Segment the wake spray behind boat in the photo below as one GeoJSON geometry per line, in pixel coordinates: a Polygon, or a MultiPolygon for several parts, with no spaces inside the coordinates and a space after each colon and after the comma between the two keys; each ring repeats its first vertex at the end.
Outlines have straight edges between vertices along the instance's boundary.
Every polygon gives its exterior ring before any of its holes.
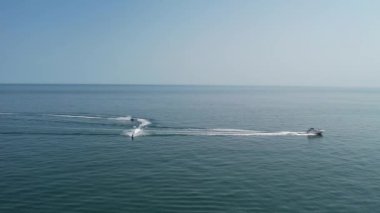
{"type": "Polygon", "coordinates": [[[136,127],[135,125],[134,128],[128,135],[130,135],[132,141],[134,138],[143,134],[143,129],[147,126],[151,124],[151,122],[149,120],[141,118],[135,118],[131,117],[130,120],[132,122],[136,122],[140,124],[136,127]]]}

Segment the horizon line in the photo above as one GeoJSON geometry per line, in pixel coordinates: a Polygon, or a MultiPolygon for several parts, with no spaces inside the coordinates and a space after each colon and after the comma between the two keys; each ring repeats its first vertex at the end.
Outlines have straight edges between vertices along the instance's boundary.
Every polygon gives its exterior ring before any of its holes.
{"type": "Polygon", "coordinates": [[[380,86],[331,86],[327,85],[323,86],[322,85],[318,86],[314,85],[263,85],[256,84],[258,85],[252,84],[198,84],[159,84],[155,83],[153,84],[145,83],[147,84],[129,83],[1,83],[0,81],[0,85],[55,85],[60,85],[64,86],[77,85],[89,86],[93,85],[93,86],[97,85],[102,86],[189,86],[212,87],[219,87],[223,86],[228,87],[296,87],[319,88],[356,88],[361,89],[359,88],[366,89],[380,89],[380,86]]]}

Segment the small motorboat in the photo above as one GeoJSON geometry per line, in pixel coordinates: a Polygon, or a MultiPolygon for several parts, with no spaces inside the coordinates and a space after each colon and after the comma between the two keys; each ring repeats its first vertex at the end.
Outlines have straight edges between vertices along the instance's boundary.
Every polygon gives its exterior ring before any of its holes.
{"type": "Polygon", "coordinates": [[[323,130],[312,128],[311,128],[307,130],[306,133],[314,136],[322,136],[322,133],[325,131],[323,130]]]}

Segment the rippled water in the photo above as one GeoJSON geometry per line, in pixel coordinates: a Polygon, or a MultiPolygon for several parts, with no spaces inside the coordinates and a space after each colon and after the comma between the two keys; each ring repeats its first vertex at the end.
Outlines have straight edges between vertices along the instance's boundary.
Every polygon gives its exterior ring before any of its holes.
{"type": "Polygon", "coordinates": [[[132,86],[52,85],[0,85],[0,212],[374,212],[380,205],[380,146],[377,134],[380,124],[380,89],[352,89],[285,87],[221,87],[191,86],[132,86]],[[326,131],[324,137],[311,137],[303,132],[310,127],[322,128],[326,131]],[[129,137],[138,129],[133,141],[129,137]]]}

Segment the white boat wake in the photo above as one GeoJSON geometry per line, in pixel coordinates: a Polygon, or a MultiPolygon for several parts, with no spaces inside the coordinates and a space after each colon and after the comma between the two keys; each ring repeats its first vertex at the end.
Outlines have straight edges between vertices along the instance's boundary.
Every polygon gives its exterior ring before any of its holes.
{"type": "MultiPolygon", "coordinates": [[[[133,127],[133,128],[122,130],[122,135],[133,138],[141,136],[243,136],[310,136],[322,136],[323,130],[311,128],[307,131],[277,131],[273,132],[267,131],[261,131],[241,129],[221,128],[192,128],[170,127],[159,127],[152,124],[150,120],[142,118],[137,118],[130,116],[111,117],[107,116],[94,115],[82,114],[78,115],[64,114],[25,114],[5,112],[0,112],[0,115],[7,116],[23,116],[27,118],[31,116],[34,118],[43,119],[50,117],[55,118],[51,121],[55,121],[59,118],[58,122],[72,122],[76,125],[83,123],[84,125],[101,126],[113,126],[114,131],[121,131],[115,128],[126,127],[133,127]]],[[[103,131],[99,128],[92,129],[90,132],[83,128],[84,132],[88,134],[98,131],[102,132],[103,131]]],[[[82,134],[79,132],[75,132],[75,134],[82,134]]],[[[106,133],[103,134],[110,134],[106,133]]]]}
{"type": "Polygon", "coordinates": [[[143,133],[138,134],[141,135],[164,136],[176,136],[174,135],[183,136],[312,136],[316,134],[313,134],[304,132],[284,131],[272,132],[256,131],[252,130],[236,129],[203,129],[191,128],[185,129],[165,128],[161,129],[156,127],[155,129],[151,129],[143,130],[143,133]]]}
{"type": "Polygon", "coordinates": [[[217,128],[213,129],[201,128],[179,128],[163,127],[159,127],[147,128],[151,123],[148,119],[137,118],[134,120],[140,124],[132,129],[123,131],[123,134],[132,138],[140,136],[316,136],[316,134],[312,132],[300,131],[302,132],[290,131],[278,131],[274,132],[260,131],[240,129],[229,129],[217,128]]]}
{"type": "Polygon", "coordinates": [[[144,134],[144,132],[143,128],[144,128],[152,123],[149,120],[141,118],[136,118],[136,119],[131,117],[130,120],[131,122],[135,121],[139,123],[138,126],[131,130],[126,130],[122,133],[132,138],[133,139],[135,137],[140,136],[144,134]]]}

